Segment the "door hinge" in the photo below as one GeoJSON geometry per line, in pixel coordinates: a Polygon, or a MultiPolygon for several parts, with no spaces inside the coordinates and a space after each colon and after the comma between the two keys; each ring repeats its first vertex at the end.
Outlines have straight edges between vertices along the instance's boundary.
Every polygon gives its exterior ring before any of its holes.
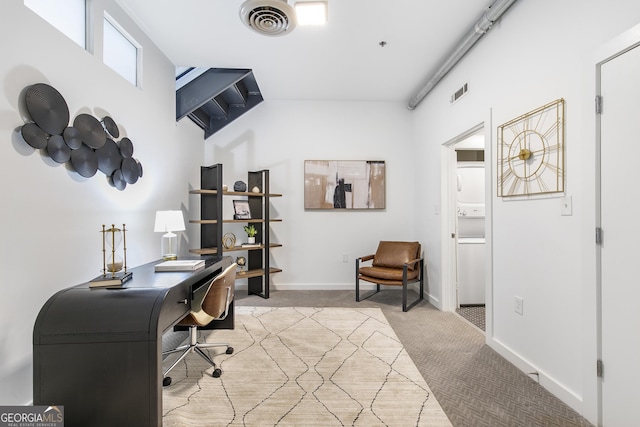
{"type": "Polygon", "coordinates": [[[603,100],[601,95],[597,95],[595,98],[595,110],[596,114],[602,114],[602,102],[603,100]]]}
{"type": "Polygon", "coordinates": [[[599,378],[603,378],[604,368],[604,366],[602,360],[597,360],[596,367],[597,377],[599,378]]]}
{"type": "Polygon", "coordinates": [[[596,227],[595,234],[595,240],[598,245],[602,244],[603,236],[603,232],[601,228],[600,227],[596,227]]]}

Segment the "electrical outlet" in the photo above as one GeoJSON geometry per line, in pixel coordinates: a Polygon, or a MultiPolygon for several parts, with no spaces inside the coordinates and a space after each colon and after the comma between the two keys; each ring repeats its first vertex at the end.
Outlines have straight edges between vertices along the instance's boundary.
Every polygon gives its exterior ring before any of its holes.
{"type": "Polygon", "coordinates": [[[514,309],[517,314],[523,315],[523,300],[521,297],[517,297],[516,295],[515,300],[514,309]]]}
{"type": "Polygon", "coordinates": [[[344,263],[348,263],[348,254],[342,254],[342,262],[344,263]]]}

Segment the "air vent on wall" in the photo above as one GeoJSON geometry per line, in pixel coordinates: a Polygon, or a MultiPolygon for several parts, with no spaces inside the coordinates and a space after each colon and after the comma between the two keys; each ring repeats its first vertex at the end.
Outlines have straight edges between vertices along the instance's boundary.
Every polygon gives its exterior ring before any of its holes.
{"type": "Polygon", "coordinates": [[[464,85],[453,94],[452,94],[450,102],[453,103],[460,99],[463,95],[467,93],[468,89],[468,84],[465,83],[464,85]]]}
{"type": "Polygon", "coordinates": [[[269,36],[279,36],[287,34],[295,28],[296,24],[295,11],[285,0],[247,0],[241,5],[240,12],[240,18],[245,25],[258,33],[269,36]]]}

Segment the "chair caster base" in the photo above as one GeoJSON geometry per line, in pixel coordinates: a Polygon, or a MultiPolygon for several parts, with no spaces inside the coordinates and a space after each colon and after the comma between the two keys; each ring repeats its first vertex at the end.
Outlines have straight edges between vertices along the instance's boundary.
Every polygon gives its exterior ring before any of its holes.
{"type": "Polygon", "coordinates": [[[212,377],[217,378],[221,376],[222,372],[223,371],[219,368],[215,368],[212,374],[212,377]]]}
{"type": "Polygon", "coordinates": [[[234,351],[233,347],[228,347],[226,351],[226,354],[232,354],[234,351]]]}
{"type": "Polygon", "coordinates": [[[170,385],[172,381],[172,378],[167,376],[168,377],[164,377],[163,380],[162,385],[163,383],[163,387],[166,387],[170,385]]]}

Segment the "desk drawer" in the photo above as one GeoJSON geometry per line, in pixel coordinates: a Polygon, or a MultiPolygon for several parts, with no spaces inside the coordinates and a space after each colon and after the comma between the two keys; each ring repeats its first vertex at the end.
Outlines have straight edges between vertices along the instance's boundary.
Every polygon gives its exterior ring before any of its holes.
{"type": "Polygon", "coordinates": [[[163,302],[159,319],[158,330],[160,333],[165,332],[173,326],[188,314],[191,308],[190,291],[190,287],[174,287],[167,293],[163,302]]]}

